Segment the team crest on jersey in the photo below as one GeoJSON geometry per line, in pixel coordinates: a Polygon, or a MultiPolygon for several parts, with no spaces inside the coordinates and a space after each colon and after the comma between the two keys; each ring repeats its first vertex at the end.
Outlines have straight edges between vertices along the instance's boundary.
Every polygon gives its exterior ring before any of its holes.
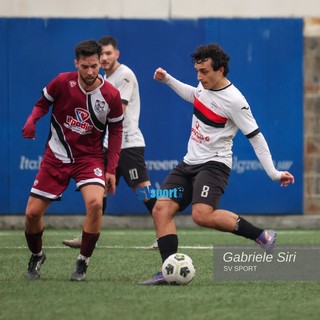
{"type": "Polygon", "coordinates": [[[65,126],[74,132],[76,132],[82,135],[88,134],[92,132],[93,125],[89,124],[91,123],[85,122],[90,118],[90,114],[87,110],[80,108],[76,108],[75,111],[75,117],[71,116],[67,116],[65,126]]]}
{"type": "Polygon", "coordinates": [[[99,177],[103,176],[102,175],[102,170],[99,168],[95,168],[94,170],[94,174],[99,177]]]}
{"type": "Polygon", "coordinates": [[[94,110],[98,113],[102,112],[104,110],[105,106],[105,101],[102,101],[97,99],[94,106],[94,110]]]}
{"type": "Polygon", "coordinates": [[[77,81],[72,80],[68,82],[70,83],[69,84],[71,88],[75,87],[77,83],[75,82],[77,81]]]}

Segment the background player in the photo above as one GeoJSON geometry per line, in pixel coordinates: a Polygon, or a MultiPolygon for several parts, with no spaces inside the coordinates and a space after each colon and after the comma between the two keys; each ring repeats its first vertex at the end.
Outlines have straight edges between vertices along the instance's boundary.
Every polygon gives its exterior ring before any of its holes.
{"type": "Polygon", "coordinates": [[[123,113],[119,91],[106,81],[99,75],[100,63],[101,45],[93,40],[87,40],[75,45],[75,66],[78,71],[74,72],[61,73],[48,84],[42,91],[43,95],[35,105],[22,130],[23,137],[35,139],[36,122],[49,111],[51,104],[52,108],[50,131],[43,159],[38,173],[34,182],[26,208],[25,236],[28,246],[32,254],[28,266],[27,277],[31,280],[38,279],[40,275],[40,267],[44,263],[46,256],[42,249],[43,221],[43,216],[52,201],[59,200],[67,187],[71,178],[75,180],[77,187],[82,193],[86,209],[86,216],[83,223],[82,242],[75,270],[71,276],[71,280],[80,281],[85,280],[88,263],[99,237],[102,218],[102,203],[106,185],[108,192],[114,193],[116,188],[116,181],[115,174],[121,147],[123,113]],[[108,163],[106,169],[104,163],[104,152],[102,142],[105,133],[107,122],[109,134],[108,163]]]}
{"type": "MultiPolygon", "coordinates": [[[[288,172],[279,172],[274,166],[268,145],[253,116],[249,105],[241,93],[226,77],[229,70],[229,57],[219,45],[215,44],[199,46],[192,56],[199,83],[196,88],[179,81],[160,68],[155,71],[154,79],[165,83],[180,96],[194,105],[191,131],[187,153],[182,162],[176,166],[166,179],[162,188],[167,189],[182,187],[184,190],[182,198],[164,199],[159,199],[153,210],[153,214],[162,262],[172,254],[177,252],[178,240],[174,218],[176,212],[184,210],[191,202],[192,206],[192,219],[200,226],[228,232],[251,239],[259,244],[268,252],[272,251],[276,236],[275,230],[264,230],[254,226],[243,218],[232,212],[219,208],[219,202],[227,185],[232,165],[232,150],[233,140],[239,128],[249,140],[259,160],[270,178],[274,181],[280,181],[282,187],[294,182],[294,177],[288,172]]],[[[154,285],[166,283],[161,272],[157,272],[151,279],[141,282],[142,285],[154,285]]]]}
{"type": "MultiPolygon", "coordinates": [[[[133,71],[127,66],[118,61],[120,55],[117,40],[113,37],[107,35],[100,38],[98,41],[102,46],[102,52],[100,62],[105,74],[105,79],[117,88],[120,92],[122,102],[122,106],[124,114],[123,129],[123,134],[120,157],[116,173],[116,183],[118,184],[122,175],[127,184],[135,192],[137,188],[148,187],[151,185],[146,166],[144,156],[145,143],[143,135],[139,127],[140,107],[140,102],[139,85],[136,77],[133,71]]],[[[61,243],[73,248],[78,248],[81,244],[81,236],[71,240],[65,240],[61,243]]],[[[155,202],[154,198],[150,199],[146,198],[143,202],[151,214],[155,202]]],[[[108,134],[104,141],[104,147],[108,150],[108,134]]],[[[158,249],[157,240],[150,248],[158,249]]]]}

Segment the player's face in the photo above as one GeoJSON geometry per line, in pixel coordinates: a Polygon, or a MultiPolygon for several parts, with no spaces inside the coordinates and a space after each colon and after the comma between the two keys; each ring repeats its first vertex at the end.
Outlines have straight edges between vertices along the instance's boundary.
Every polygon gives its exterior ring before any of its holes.
{"type": "Polygon", "coordinates": [[[94,55],[88,57],[80,56],[79,60],[75,60],[75,65],[78,70],[79,77],[82,85],[85,87],[90,87],[94,85],[99,73],[100,65],[100,63],[98,55],[94,55]]]}
{"type": "Polygon", "coordinates": [[[225,79],[224,75],[223,74],[223,67],[216,71],[213,70],[212,64],[212,60],[213,59],[209,58],[208,59],[195,64],[195,68],[197,72],[197,78],[201,83],[204,88],[204,89],[211,90],[219,89],[223,87],[223,83],[225,79]]]}
{"type": "Polygon", "coordinates": [[[102,52],[100,58],[101,67],[105,72],[110,74],[115,69],[115,65],[118,59],[120,54],[119,50],[115,49],[111,44],[107,45],[104,45],[102,48],[102,52]]]}

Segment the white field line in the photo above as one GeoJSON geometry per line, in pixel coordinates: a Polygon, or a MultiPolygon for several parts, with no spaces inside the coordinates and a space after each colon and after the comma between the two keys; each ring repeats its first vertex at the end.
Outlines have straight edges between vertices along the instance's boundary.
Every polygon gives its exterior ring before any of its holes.
{"type": "MultiPolygon", "coordinates": [[[[122,249],[127,250],[125,249],[145,250],[150,250],[150,247],[136,246],[120,246],[114,245],[116,246],[111,246],[97,245],[99,246],[95,249],[122,249]]],[[[179,249],[189,249],[202,250],[206,250],[213,249],[213,246],[179,246],[179,249]]],[[[27,249],[27,246],[8,246],[4,247],[0,247],[0,251],[2,249],[12,250],[21,249],[27,249]]],[[[43,246],[43,249],[63,249],[74,250],[72,249],[62,245],[60,246],[43,246]]]]}
{"type": "MultiPolygon", "coordinates": [[[[137,230],[131,229],[127,231],[107,230],[103,229],[100,233],[104,235],[117,236],[126,236],[129,232],[130,236],[141,236],[141,234],[154,236],[156,231],[150,230],[137,230]]],[[[221,232],[214,230],[207,229],[203,230],[190,230],[178,231],[178,235],[213,235],[222,234],[221,232]]],[[[44,233],[47,236],[70,236],[68,235],[79,236],[81,233],[81,231],[77,232],[73,230],[59,231],[55,231],[49,230],[44,233]]],[[[291,234],[295,234],[300,235],[314,233],[319,233],[320,231],[311,229],[309,230],[284,230],[276,231],[279,235],[291,234]]],[[[0,231],[0,236],[11,236],[14,234],[9,231],[0,231]]],[[[24,235],[24,231],[22,229],[20,234],[24,235]]],[[[15,229],[14,233],[16,234],[17,232],[15,229]]]]}

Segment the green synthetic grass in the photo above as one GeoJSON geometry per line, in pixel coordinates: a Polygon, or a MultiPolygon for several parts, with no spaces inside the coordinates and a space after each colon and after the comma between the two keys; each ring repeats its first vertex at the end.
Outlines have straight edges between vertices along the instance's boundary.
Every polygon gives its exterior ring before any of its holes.
{"type": "MultiPolygon", "coordinates": [[[[213,277],[213,251],[211,247],[215,244],[251,244],[251,241],[231,234],[203,229],[178,230],[180,251],[192,256],[196,269],[196,276],[189,286],[159,286],[145,287],[138,284],[139,280],[145,279],[160,269],[160,256],[158,251],[145,250],[141,248],[152,244],[154,240],[154,230],[103,230],[97,247],[90,261],[86,282],[76,283],[69,281],[79,250],[64,247],[60,242],[64,239],[69,239],[79,234],[79,230],[46,230],[43,239],[44,249],[47,255],[47,259],[41,270],[41,279],[34,281],[26,280],[25,275],[30,254],[26,246],[23,230],[0,231],[0,320],[31,320],[36,319],[47,320],[92,320],[135,319],[139,320],[166,319],[196,319],[238,319],[242,320],[259,319],[319,319],[320,282],[275,282],[214,282],[213,277]]],[[[320,244],[320,230],[292,230],[278,232],[277,244],[320,244]]]]}

